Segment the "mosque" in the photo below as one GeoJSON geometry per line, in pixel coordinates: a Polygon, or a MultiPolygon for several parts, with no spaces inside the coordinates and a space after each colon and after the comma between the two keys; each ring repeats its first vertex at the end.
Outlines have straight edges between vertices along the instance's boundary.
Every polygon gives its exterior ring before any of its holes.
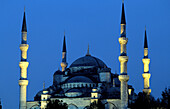
{"type": "MultiPolygon", "coordinates": [[[[127,83],[129,78],[127,71],[127,66],[128,58],[126,49],[126,45],[129,39],[126,36],[126,23],[124,6],[124,2],[122,3],[121,28],[121,33],[119,38],[120,48],[120,56],[118,57],[120,64],[120,74],[115,74],[111,72],[111,68],[107,67],[107,66],[102,60],[97,58],[98,57],[92,56],[89,52],[89,48],[88,46],[87,54],[76,60],[68,67],[67,60],[67,54],[65,34],[64,36],[62,54],[62,60],[61,64],[62,70],[57,70],[53,75],[53,84],[47,88],[41,89],[37,93],[32,101],[27,101],[27,87],[28,83],[27,74],[27,68],[29,64],[27,61],[27,51],[29,47],[27,43],[27,32],[26,19],[25,10],[24,13],[22,28],[22,37],[20,46],[21,54],[21,61],[19,62],[20,72],[20,77],[19,82],[20,90],[19,109],[45,109],[48,102],[48,100],[53,100],[58,99],[68,104],[68,109],[85,109],[92,103],[99,100],[105,105],[105,109],[127,109],[129,104],[135,99],[135,95],[133,87],[127,83]]],[[[151,74],[149,72],[149,66],[150,60],[148,57],[148,48],[146,30],[145,28],[144,47],[144,56],[142,60],[144,65],[144,72],[142,75],[144,79],[144,87],[143,91],[149,95],[151,93],[150,84],[150,78],[151,74]]]]}

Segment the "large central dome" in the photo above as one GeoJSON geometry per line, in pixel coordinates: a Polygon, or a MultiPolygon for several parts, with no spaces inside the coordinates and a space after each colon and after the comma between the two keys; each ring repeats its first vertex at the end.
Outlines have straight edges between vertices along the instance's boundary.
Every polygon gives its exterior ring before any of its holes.
{"type": "Polygon", "coordinates": [[[102,68],[106,67],[106,64],[104,62],[97,58],[90,55],[86,55],[86,56],[79,58],[73,62],[70,66],[70,68],[73,67],[81,67],[92,66],[102,68]]]}

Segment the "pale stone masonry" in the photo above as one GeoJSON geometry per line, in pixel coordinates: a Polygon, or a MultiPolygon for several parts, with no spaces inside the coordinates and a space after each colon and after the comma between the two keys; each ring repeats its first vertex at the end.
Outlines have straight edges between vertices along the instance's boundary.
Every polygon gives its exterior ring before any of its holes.
{"type": "Polygon", "coordinates": [[[20,47],[21,53],[21,60],[19,64],[20,70],[20,77],[19,81],[20,91],[19,106],[19,109],[27,109],[26,100],[27,102],[26,98],[27,100],[27,87],[28,83],[27,76],[27,70],[29,63],[28,61],[27,63],[27,52],[29,45],[27,43],[27,29],[26,25],[25,10],[24,12],[23,22],[22,29],[22,35],[20,47]]]}
{"type": "Polygon", "coordinates": [[[147,40],[146,27],[145,28],[145,32],[144,47],[144,56],[142,60],[144,65],[144,73],[142,75],[144,79],[144,87],[143,92],[144,92],[148,95],[150,95],[151,91],[150,86],[150,80],[151,74],[149,72],[149,67],[150,59],[148,57],[148,45],[147,40]]]}
{"type": "Polygon", "coordinates": [[[129,79],[129,76],[127,74],[127,66],[128,58],[127,54],[126,45],[128,41],[128,38],[126,38],[126,22],[124,8],[124,3],[122,3],[122,10],[121,25],[121,35],[119,39],[120,47],[120,54],[119,58],[120,64],[120,72],[119,79],[121,83],[121,88],[120,86],[121,94],[120,92],[121,96],[121,109],[127,109],[128,105],[128,87],[127,83],[129,79]]]}

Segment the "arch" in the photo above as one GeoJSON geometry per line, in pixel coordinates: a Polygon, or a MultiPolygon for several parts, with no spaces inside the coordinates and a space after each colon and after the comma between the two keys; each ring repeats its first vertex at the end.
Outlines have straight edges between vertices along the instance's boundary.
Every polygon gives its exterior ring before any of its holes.
{"type": "Polygon", "coordinates": [[[68,107],[68,109],[78,109],[78,107],[74,104],[69,104],[68,107]]]}
{"type": "Polygon", "coordinates": [[[107,102],[103,105],[105,105],[105,109],[119,109],[115,106],[116,105],[110,102],[107,102]]]}
{"type": "Polygon", "coordinates": [[[72,84],[70,82],[69,85],[70,83],[70,88],[72,88],[72,84]]]}
{"type": "Polygon", "coordinates": [[[82,109],[89,109],[90,107],[91,106],[86,106],[82,109]]]}
{"type": "Polygon", "coordinates": [[[37,104],[36,104],[32,106],[31,105],[30,109],[39,109],[39,105],[37,104]]]}
{"type": "Polygon", "coordinates": [[[73,87],[74,89],[75,85],[73,82],[73,87]]]}

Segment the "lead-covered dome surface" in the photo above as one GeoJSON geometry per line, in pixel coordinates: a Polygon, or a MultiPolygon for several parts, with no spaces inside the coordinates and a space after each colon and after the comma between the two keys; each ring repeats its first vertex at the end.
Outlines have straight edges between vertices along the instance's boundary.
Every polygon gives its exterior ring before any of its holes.
{"type": "Polygon", "coordinates": [[[93,82],[90,78],[83,76],[76,76],[74,77],[73,77],[67,80],[66,82],[69,83],[84,82],[85,83],[93,83],[93,82]]]}
{"type": "Polygon", "coordinates": [[[106,64],[101,60],[97,58],[90,55],[86,55],[86,56],[79,58],[73,62],[70,66],[70,68],[73,67],[79,67],[92,66],[101,68],[105,68],[106,66],[106,64]]]}

